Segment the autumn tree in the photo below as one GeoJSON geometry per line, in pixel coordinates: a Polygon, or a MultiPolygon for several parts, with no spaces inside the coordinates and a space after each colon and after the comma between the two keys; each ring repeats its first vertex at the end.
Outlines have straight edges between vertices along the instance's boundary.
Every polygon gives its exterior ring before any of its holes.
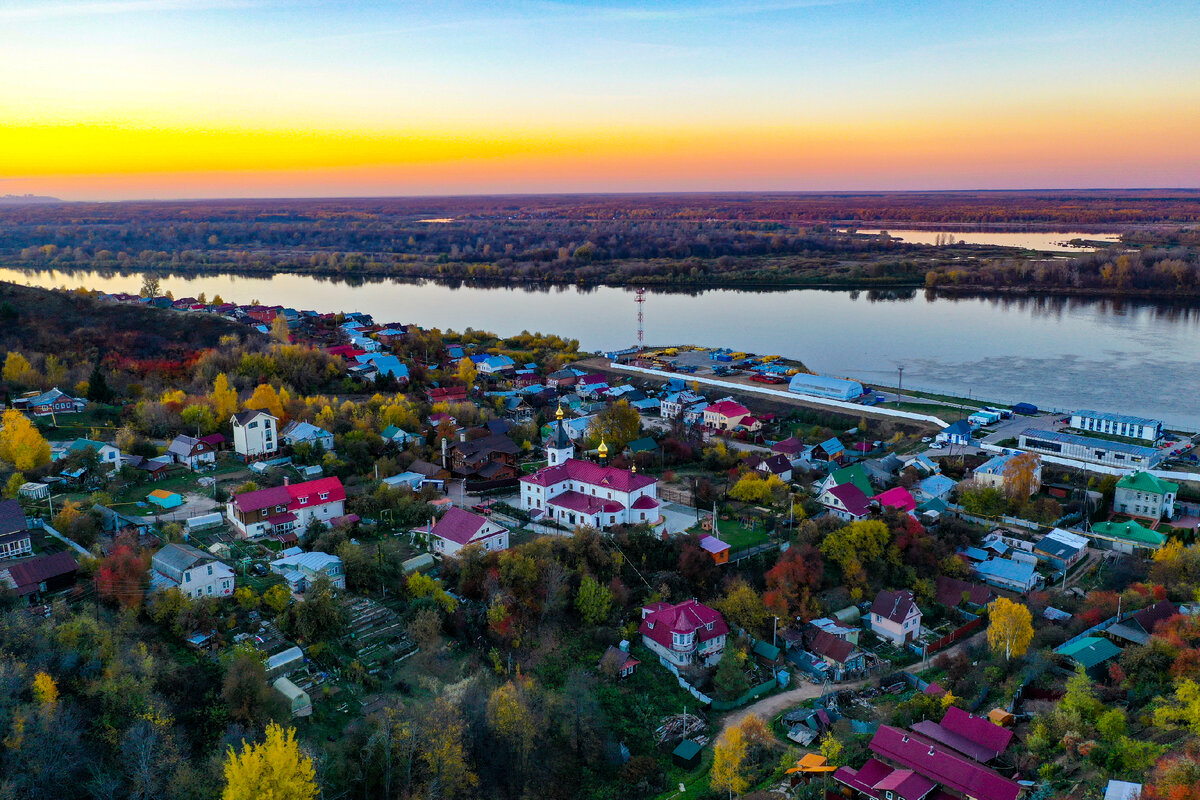
{"type": "Polygon", "coordinates": [[[222,696],[231,719],[255,727],[260,726],[274,718],[284,718],[287,711],[281,696],[269,682],[265,665],[260,654],[254,647],[235,649],[233,658],[227,666],[222,686],[222,696]]]}
{"type": "Polygon", "coordinates": [[[222,372],[216,376],[209,399],[214,411],[214,415],[220,424],[225,424],[238,410],[238,398],[237,393],[229,384],[227,376],[222,372]]]}
{"type": "Polygon", "coordinates": [[[608,445],[610,454],[620,453],[627,444],[637,438],[641,431],[641,419],[639,413],[629,405],[628,401],[621,399],[599,411],[593,418],[588,429],[588,437],[598,442],[603,441],[608,445]]]}
{"type": "Polygon", "coordinates": [[[1157,725],[1166,728],[1184,727],[1193,734],[1200,734],[1200,685],[1190,679],[1183,679],[1177,683],[1173,695],[1154,711],[1154,720],[1157,725]]]}
{"type": "Polygon", "coordinates": [[[57,702],[59,695],[59,690],[57,685],[53,678],[47,673],[40,671],[35,674],[33,682],[32,690],[35,701],[41,706],[52,706],[57,702]]]}
{"type": "Polygon", "coordinates": [[[27,358],[18,352],[8,351],[0,376],[5,383],[20,386],[24,386],[36,384],[40,377],[31,365],[27,358]]]}
{"type": "Polygon", "coordinates": [[[275,342],[281,344],[288,344],[290,341],[290,329],[286,318],[281,314],[276,316],[272,322],[270,329],[270,338],[275,342]]]}
{"type": "Polygon", "coordinates": [[[18,410],[10,409],[5,411],[0,419],[0,459],[10,464],[18,471],[27,471],[49,464],[51,460],[50,445],[28,418],[18,410]]]}
{"type": "Polygon", "coordinates": [[[1040,488],[1040,457],[1037,453],[1022,452],[1010,457],[1003,469],[1004,485],[1005,492],[1010,500],[1023,501],[1035,494],[1040,488]]]}
{"type": "Polygon", "coordinates": [[[26,481],[25,476],[19,472],[14,472],[7,481],[4,491],[4,497],[12,499],[17,497],[20,489],[26,481]]]}
{"type": "Polygon", "coordinates": [[[465,725],[459,710],[445,697],[439,696],[430,704],[422,718],[424,747],[421,754],[421,760],[427,776],[425,794],[428,800],[438,800],[466,795],[478,784],[478,778],[469,765],[464,744],[465,725]]]}
{"type": "Polygon", "coordinates": [[[586,624],[591,625],[598,625],[608,617],[611,607],[613,596],[608,587],[602,585],[591,576],[587,575],[582,580],[575,601],[575,607],[586,624]]]}
{"type": "Polygon", "coordinates": [[[778,562],[765,574],[766,590],[763,596],[763,604],[769,612],[782,618],[798,617],[805,621],[819,615],[819,607],[814,598],[815,593],[820,591],[824,577],[824,560],[820,551],[812,545],[794,545],[781,555],[778,562]]]}
{"type": "Polygon", "coordinates": [[[315,779],[315,771],[311,758],[301,752],[295,737],[295,728],[285,729],[274,723],[267,725],[265,741],[259,744],[248,744],[243,740],[241,753],[236,753],[230,747],[224,769],[226,785],[222,793],[222,800],[312,800],[316,797],[318,789],[315,779]]]}
{"type": "Polygon", "coordinates": [[[771,475],[764,479],[756,470],[750,470],[743,474],[736,483],[729,491],[730,496],[743,502],[757,504],[767,504],[773,502],[776,491],[785,488],[784,482],[777,476],[771,475]]]}
{"type": "Polygon", "coordinates": [[[487,722],[497,739],[505,745],[514,761],[515,770],[522,779],[527,771],[534,748],[537,725],[534,719],[534,711],[530,706],[526,688],[509,681],[492,691],[487,704],[487,722]]]}
{"type": "Polygon", "coordinates": [[[465,357],[459,361],[456,373],[457,377],[468,387],[472,387],[477,377],[478,372],[473,360],[469,357],[465,357]]]}
{"type": "Polygon", "coordinates": [[[726,791],[731,799],[735,794],[740,795],[748,786],[748,781],[744,773],[747,748],[744,732],[738,727],[729,727],[721,734],[714,748],[714,758],[710,773],[710,787],[717,791],[726,791]]]}
{"type": "Polygon", "coordinates": [[[147,559],[128,544],[121,544],[114,549],[101,563],[95,577],[95,584],[99,596],[116,603],[124,608],[136,610],[141,607],[144,597],[144,586],[146,578],[147,559]]]}
{"type": "Polygon", "coordinates": [[[245,409],[263,410],[282,420],[284,416],[284,411],[279,395],[272,385],[265,383],[258,385],[253,393],[245,404],[245,409]]]}
{"type": "Polygon", "coordinates": [[[820,546],[822,552],[839,566],[847,583],[851,585],[861,596],[861,590],[867,583],[867,576],[864,566],[883,558],[891,539],[891,534],[884,522],[877,520],[861,520],[849,524],[829,534],[820,546]]]}
{"type": "Polygon", "coordinates": [[[285,584],[279,583],[269,588],[262,596],[262,602],[277,615],[281,614],[288,606],[291,603],[292,597],[291,593],[285,584]]]}
{"type": "Polygon", "coordinates": [[[728,588],[723,596],[714,604],[729,623],[738,626],[755,635],[759,635],[764,629],[767,618],[767,612],[759,595],[744,578],[738,577],[728,588]]]}
{"type": "Polygon", "coordinates": [[[989,605],[989,626],[987,632],[987,640],[995,652],[1004,652],[1006,660],[1024,655],[1034,636],[1031,613],[1025,605],[1001,597],[989,605]]]}

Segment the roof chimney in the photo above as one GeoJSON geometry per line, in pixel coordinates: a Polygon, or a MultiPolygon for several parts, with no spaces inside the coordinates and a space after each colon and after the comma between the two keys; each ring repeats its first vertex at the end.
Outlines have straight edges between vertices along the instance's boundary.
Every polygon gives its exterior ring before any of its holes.
{"type": "Polygon", "coordinates": [[[935,753],[934,747],[932,744],[929,748],[928,753],[929,756],[933,756],[935,753]]]}
{"type": "Polygon", "coordinates": [[[290,485],[290,476],[284,476],[284,486],[286,486],[290,485]]]}
{"type": "Polygon", "coordinates": [[[904,734],[903,736],[902,734],[902,743],[908,743],[909,739],[908,735],[904,734]]]}

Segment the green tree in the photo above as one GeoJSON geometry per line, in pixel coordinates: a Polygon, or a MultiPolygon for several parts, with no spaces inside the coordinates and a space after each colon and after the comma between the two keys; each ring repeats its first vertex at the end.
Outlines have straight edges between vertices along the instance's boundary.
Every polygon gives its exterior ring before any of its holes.
{"type": "Polygon", "coordinates": [[[310,642],[327,641],[341,634],[344,626],[344,612],[334,596],[332,583],[327,575],[318,575],[309,585],[304,595],[304,601],[293,606],[291,613],[292,626],[298,636],[310,642]]]}
{"type": "Polygon", "coordinates": [[[723,653],[713,678],[714,686],[724,700],[732,700],[742,696],[749,690],[750,684],[743,665],[747,657],[743,651],[729,647],[728,646],[723,653]]]}
{"type": "Polygon", "coordinates": [[[609,614],[613,598],[612,592],[589,575],[582,579],[575,601],[576,608],[585,623],[591,625],[597,625],[606,620],[609,614]]]}
{"type": "Polygon", "coordinates": [[[628,401],[621,399],[601,410],[593,417],[588,430],[589,437],[599,442],[603,441],[609,448],[610,453],[620,453],[628,443],[639,437],[641,430],[641,419],[639,413],[629,405],[628,401]]]}
{"type": "Polygon", "coordinates": [[[110,403],[113,399],[113,393],[107,382],[106,376],[100,367],[97,363],[93,368],[88,381],[87,400],[98,403],[110,403]]]}

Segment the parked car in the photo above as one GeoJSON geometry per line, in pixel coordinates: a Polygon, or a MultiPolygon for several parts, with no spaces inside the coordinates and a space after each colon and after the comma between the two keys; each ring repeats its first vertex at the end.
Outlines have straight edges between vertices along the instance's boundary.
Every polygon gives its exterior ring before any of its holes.
{"type": "Polygon", "coordinates": [[[254,563],[251,567],[250,571],[256,576],[263,577],[269,574],[268,567],[262,563],[254,563]]]}

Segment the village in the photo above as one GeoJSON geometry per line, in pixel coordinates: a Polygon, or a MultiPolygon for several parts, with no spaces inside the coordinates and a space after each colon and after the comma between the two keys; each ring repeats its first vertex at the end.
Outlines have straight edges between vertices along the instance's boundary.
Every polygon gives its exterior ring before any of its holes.
{"type": "MultiPolygon", "coordinates": [[[[1056,797],[1138,799],[1157,759],[1196,732],[1200,487],[1196,435],[1118,410],[1043,411],[1026,402],[1007,407],[813,374],[795,359],[686,345],[589,354],[559,337],[430,331],[353,312],[332,314],[149,293],[98,295],[100,305],[139,305],[172,315],[221,316],[268,354],[242,353],[240,390],[223,370],[200,392],[167,386],[160,396],[132,393],[97,367],[86,387],[51,385],[24,354],[9,353],[3,372],[10,399],[0,436],[7,488],[0,504],[0,584],[8,612],[51,621],[87,601],[142,614],[186,663],[244,669],[243,688],[313,742],[366,741],[399,700],[443,711],[474,673],[490,676],[489,714],[499,696],[554,727],[560,694],[587,693],[597,741],[577,740],[575,759],[611,788],[595,796],[1029,800],[1056,797]]],[[[542,784],[534,758],[514,738],[495,757],[512,763],[494,783],[513,797],[542,784]]],[[[374,760],[358,776],[336,775],[346,788],[376,781],[374,760]]]]}

